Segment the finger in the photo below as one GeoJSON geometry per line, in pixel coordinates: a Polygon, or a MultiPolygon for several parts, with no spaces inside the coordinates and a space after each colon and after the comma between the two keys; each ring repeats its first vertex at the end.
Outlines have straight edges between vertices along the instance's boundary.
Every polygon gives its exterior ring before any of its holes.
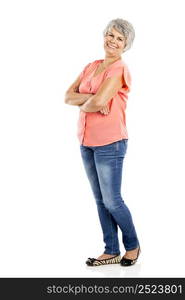
{"type": "Polygon", "coordinates": [[[109,112],[109,110],[107,106],[105,108],[105,113],[108,114],[109,112]]]}
{"type": "Polygon", "coordinates": [[[110,109],[109,111],[109,106],[107,104],[107,111],[109,114],[110,109]]]}
{"type": "Polygon", "coordinates": [[[99,111],[103,114],[105,114],[104,108],[99,111]]]}

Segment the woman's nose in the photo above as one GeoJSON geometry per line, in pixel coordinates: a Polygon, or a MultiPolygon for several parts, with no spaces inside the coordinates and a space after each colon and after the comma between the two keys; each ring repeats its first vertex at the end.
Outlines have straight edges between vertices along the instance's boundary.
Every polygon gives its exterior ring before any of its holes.
{"type": "Polygon", "coordinates": [[[116,37],[112,37],[111,35],[111,42],[116,42],[116,37]]]}

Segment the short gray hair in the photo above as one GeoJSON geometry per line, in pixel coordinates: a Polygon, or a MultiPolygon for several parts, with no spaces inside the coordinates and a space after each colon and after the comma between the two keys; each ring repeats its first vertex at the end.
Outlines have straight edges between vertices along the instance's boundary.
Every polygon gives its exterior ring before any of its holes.
{"type": "Polygon", "coordinates": [[[125,40],[126,44],[124,49],[123,52],[125,52],[129,49],[130,49],[134,40],[135,36],[135,31],[132,24],[129,22],[120,18],[116,18],[118,19],[111,20],[107,25],[103,32],[104,37],[105,36],[109,30],[109,29],[113,28],[122,34],[125,38],[125,40]]]}

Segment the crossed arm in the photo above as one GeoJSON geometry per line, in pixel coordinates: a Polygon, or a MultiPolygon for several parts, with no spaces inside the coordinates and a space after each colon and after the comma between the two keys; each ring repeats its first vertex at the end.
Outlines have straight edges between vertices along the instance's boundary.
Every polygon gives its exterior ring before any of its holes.
{"type": "Polygon", "coordinates": [[[70,86],[65,95],[65,103],[67,104],[80,106],[80,109],[86,112],[95,112],[100,111],[106,106],[110,99],[111,99],[116,95],[118,91],[123,85],[123,77],[124,76],[120,75],[118,76],[114,76],[110,78],[105,79],[105,80],[101,85],[98,90],[96,94],[83,94],[78,92],[78,88],[80,84],[80,76],[76,79],[72,85],[70,86]]]}

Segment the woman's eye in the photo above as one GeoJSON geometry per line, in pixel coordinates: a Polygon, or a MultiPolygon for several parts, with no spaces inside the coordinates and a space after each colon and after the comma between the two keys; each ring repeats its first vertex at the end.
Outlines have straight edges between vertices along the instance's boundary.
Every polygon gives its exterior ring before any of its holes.
{"type": "MultiPolygon", "coordinates": [[[[113,37],[113,35],[111,34],[109,34],[107,35],[113,37]]],[[[123,41],[123,39],[119,38],[118,39],[118,40],[123,41]]]]}

